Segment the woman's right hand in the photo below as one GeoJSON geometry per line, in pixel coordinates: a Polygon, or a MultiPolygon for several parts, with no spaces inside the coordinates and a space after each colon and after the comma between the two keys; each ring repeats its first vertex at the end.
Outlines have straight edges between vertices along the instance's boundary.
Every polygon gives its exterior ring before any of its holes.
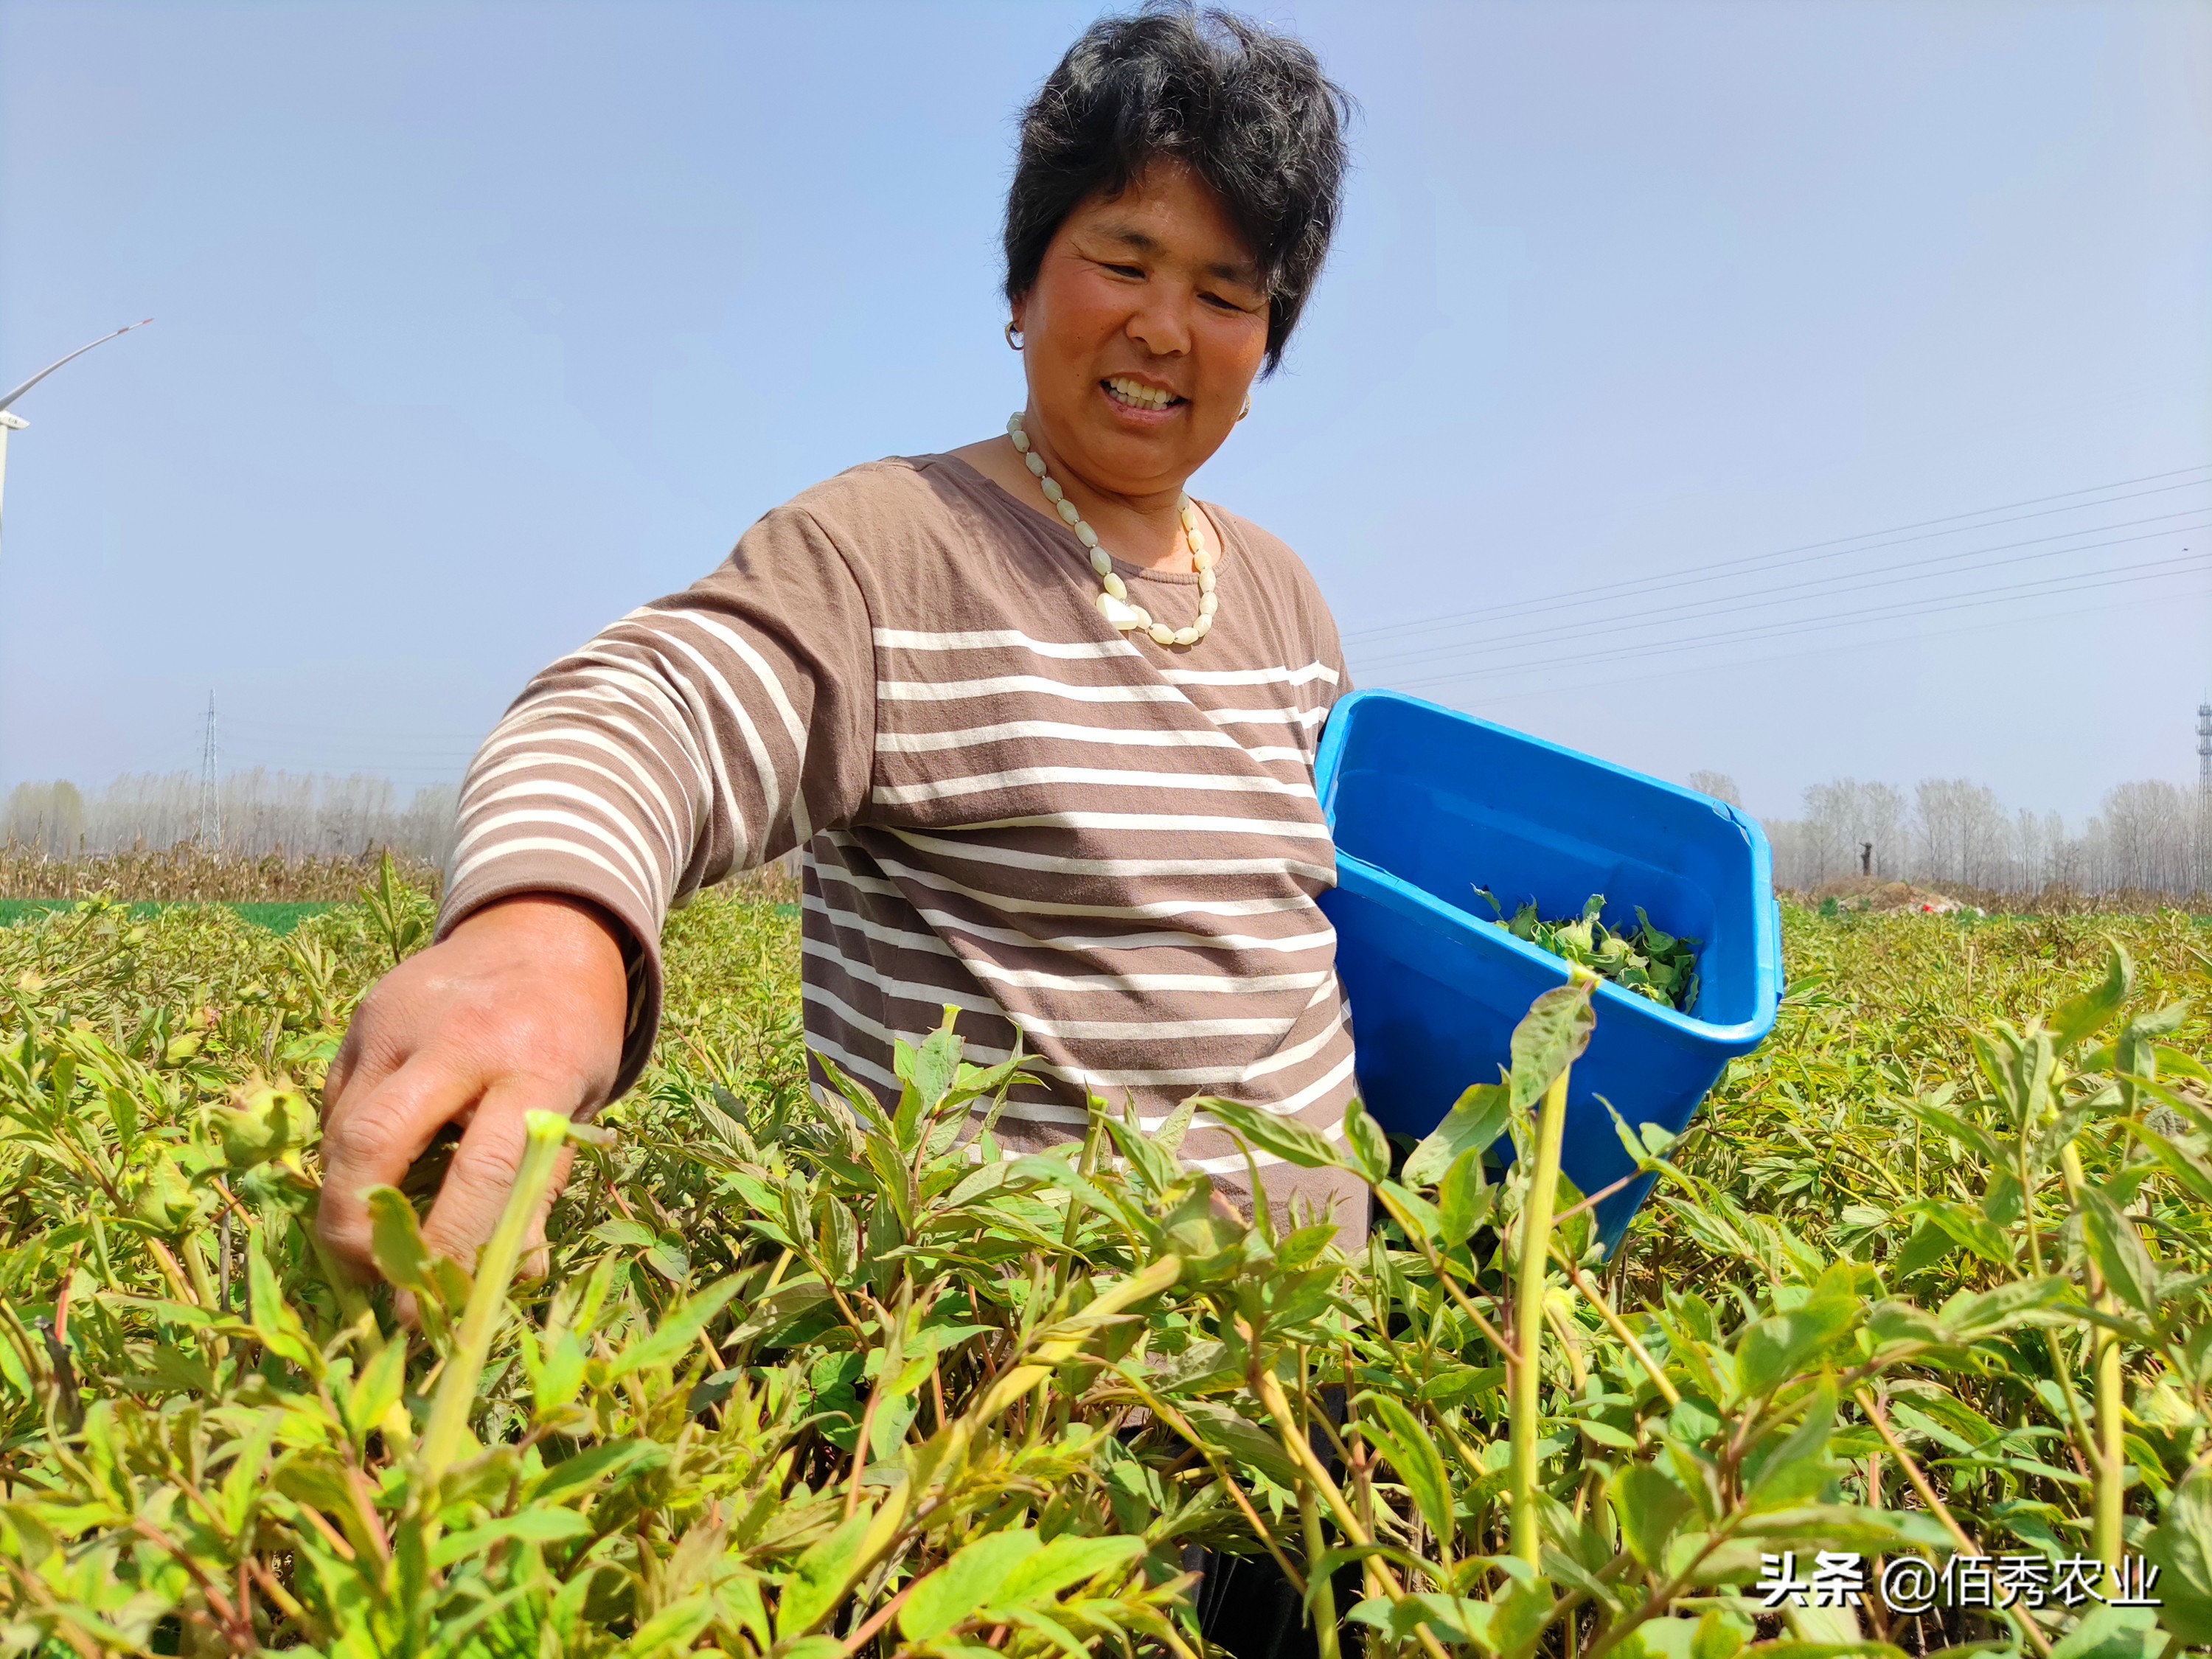
{"type": "MultiPolygon", "coordinates": [[[[374,1275],[366,1192],[378,1185],[397,1186],[448,1123],[464,1130],[422,1232],[431,1249],[471,1267],[504,1209],[523,1156],[526,1113],[540,1109],[573,1118],[605,1103],[617,1079],[627,1028],[628,993],[622,930],[596,905],[556,895],[529,894],[495,902],[468,916],[441,942],[399,964],[374,986],[359,1006],[325,1085],[319,1238],[338,1261],[363,1279],[374,1275]]],[[[544,1215],[566,1175],[572,1153],[564,1150],[546,1201],[531,1224],[530,1247],[541,1245],[544,1215]]]]}

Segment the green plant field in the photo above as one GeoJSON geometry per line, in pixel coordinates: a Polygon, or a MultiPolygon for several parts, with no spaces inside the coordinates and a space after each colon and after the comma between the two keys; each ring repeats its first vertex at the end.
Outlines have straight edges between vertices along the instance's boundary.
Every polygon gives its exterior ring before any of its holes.
{"type": "MultiPolygon", "coordinates": [[[[653,1069],[582,1145],[539,1279],[518,1279],[519,1226],[468,1270],[426,1257],[406,1196],[380,1198],[380,1259],[423,1307],[419,1334],[394,1324],[386,1297],[326,1279],[306,1228],[317,1197],[313,1093],[353,1001],[428,921],[428,899],[404,890],[272,933],[211,906],[137,916],[110,900],[0,928],[0,1651],[43,1653],[946,1655],[1202,1651],[1188,1574],[1204,1550],[1273,1556],[1314,1607],[1321,1653],[1712,1658],[1960,1648],[2112,1659],[2212,1643],[2212,1173],[2202,937],[2182,918],[1787,917],[1792,991],[1774,1041],[1734,1070],[1689,1136],[1644,1146],[1662,1182],[1613,1261],[1597,1257],[1580,1195],[1546,1181],[1547,1131],[1589,1015],[1584,991],[1551,993],[1522,1028],[1510,1080],[1480,1085],[1419,1148],[1393,1147],[1362,1118],[1340,1149],[1226,1103],[1208,1105],[1281,1158],[1346,1159],[1376,1192],[1379,1226],[1349,1261],[1308,1219],[1234,1221],[1176,1160],[1176,1123],[1135,1131],[1107,1109],[1062,1156],[1018,1158],[955,1139],[1008,1075],[963,1065],[949,1032],[908,1051],[897,1112],[818,1105],[803,1084],[794,918],[770,902],[709,898],[671,926],[669,1016],[653,1069]],[[1893,1608],[1875,1583],[1909,1558],[1953,1572],[2002,1574],[2013,1606],[1893,1608]],[[1799,1606],[1776,1587],[1844,1571],[1867,1577],[1858,1604],[1799,1606]],[[1502,1176],[1480,1150],[1503,1131],[1524,1152],[1502,1176]]],[[[564,1126],[537,1125],[523,1185],[542,1184],[564,1126]]]]}
{"type": "MultiPolygon", "coordinates": [[[[333,901],[278,902],[228,902],[224,907],[251,924],[280,933],[290,933],[302,921],[337,908],[333,901]]],[[[0,927],[70,908],[77,901],[63,899],[0,899],[0,927]]],[[[161,901],[142,901],[131,903],[128,909],[134,921],[145,921],[169,906],[161,901]]]]}

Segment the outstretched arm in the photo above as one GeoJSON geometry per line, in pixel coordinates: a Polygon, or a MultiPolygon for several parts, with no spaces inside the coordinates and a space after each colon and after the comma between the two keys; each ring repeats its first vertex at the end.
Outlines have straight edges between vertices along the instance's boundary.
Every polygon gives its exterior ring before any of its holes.
{"type": "Polygon", "coordinates": [[[754,526],[724,567],[686,592],[635,612],[536,678],[480,750],[467,778],[436,945],[386,975],[361,1005],[325,1088],[325,1176],[319,1231],[334,1254],[364,1275],[371,1270],[367,1191],[398,1182],[447,1123],[464,1127],[424,1232],[434,1249],[470,1262],[496,1223],[518,1167],[527,1110],[586,1115],[635,1081],[650,1051],[660,1005],[659,931],[668,910],[703,885],[761,863],[849,817],[864,799],[873,755],[872,648],[864,602],[841,553],[807,513],[786,507],[754,526]]]}

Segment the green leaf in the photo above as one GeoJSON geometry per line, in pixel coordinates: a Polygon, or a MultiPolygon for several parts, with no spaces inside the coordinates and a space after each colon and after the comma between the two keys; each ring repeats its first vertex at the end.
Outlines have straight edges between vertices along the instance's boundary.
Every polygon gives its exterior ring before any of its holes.
{"type": "Polygon", "coordinates": [[[1369,1422],[1363,1430],[1376,1441],[1412,1496],[1440,1548],[1449,1551],[1455,1535],[1454,1506],[1448,1471],[1443,1457],[1420,1419],[1399,1400],[1385,1395],[1365,1392],[1359,1397],[1363,1410],[1381,1420],[1387,1434],[1369,1422]]]}
{"type": "Polygon", "coordinates": [[[1739,1387],[1747,1398],[1760,1397],[1798,1373],[1816,1354],[1856,1324],[1862,1305],[1855,1299],[1826,1297],[1810,1300],[1795,1310],[1759,1320],[1748,1328],[1737,1347],[1739,1387]]]}
{"type": "Polygon", "coordinates": [[[1676,1528],[1694,1506],[1689,1494],[1653,1464],[1632,1463],[1616,1472],[1608,1484],[1608,1492],[1621,1532],[1622,1540],[1639,1565],[1656,1569],[1664,1561],[1666,1547],[1676,1528]]]}
{"type": "Polygon", "coordinates": [[[608,1371],[611,1380],[636,1371],[675,1364],[696,1341],[705,1326],[736,1293],[741,1281],[739,1276],[732,1275],[704,1289],[667,1314],[652,1334],[628,1346],[614,1358],[608,1371]]]}
{"type": "Polygon", "coordinates": [[[349,1431],[356,1442],[364,1441],[402,1397],[405,1380],[406,1342],[399,1340],[387,1340],[369,1356],[345,1392],[345,1416],[349,1431]]]}
{"type": "Polygon", "coordinates": [[[325,1367],[322,1356],[298,1316],[284,1300],[276,1276],[259,1245],[259,1229],[256,1227],[246,1252],[249,1282],[252,1289],[253,1329],[269,1352],[319,1377],[325,1367]]]}
{"type": "Polygon", "coordinates": [[[776,1634],[780,1644],[809,1632],[835,1610],[861,1565],[861,1555],[874,1515],[865,1507],[802,1553],[785,1581],[776,1614],[776,1634]]]}
{"type": "Polygon", "coordinates": [[[371,1254],[380,1273],[395,1287],[421,1297],[438,1297],[441,1293],[432,1277],[432,1257],[410,1201],[395,1188],[379,1186],[365,1194],[372,1224],[371,1254]]]}
{"type": "Polygon", "coordinates": [[[1299,1476],[1287,1453],[1271,1434],[1228,1407],[1211,1401],[1192,1401],[1181,1403],[1179,1409],[1187,1421],[1217,1450],[1232,1461],[1256,1469],[1285,1488],[1296,1489],[1299,1476]]]}
{"type": "Polygon", "coordinates": [[[1984,1292],[1960,1292],[1951,1298],[1938,1313],[1939,1322],[1955,1340],[1977,1341],[2021,1323],[2049,1322],[2055,1307],[2072,1293],[2067,1280],[2052,1274],[2008,1282],[1984,1292]]]}
{"type": "Polygon", "coordinates": [[[617,1248],[648,1249],[657,1242],[658,1235],[641,1223],[624,1218],[614,1218],[603,1222],[591,1230],[590,1237],[617,1248]]]}
{"type": "Polygon", "coordinates": [[[1346,1143],[1356,1167],[1370,1185],[1379,1183],[1389,1175],[1392,1156],[1387,1136],[1356,1097],[1347,1103],[1344,1121],[1346,1143]]]}
{"type": "Polygon", "coordinates": [[[1511,1036],[1510,1103],[1516,1115],[1530,1109],[1551,1085],[1586,1049],[1595,1022],[1591,1000],[1594,981],[1584,980],[1547,991],[1535,999],[1511,1036]]]}
{"type": "Polygon", "coordinates": [[[569,1510],[556,1508],[538,1508],[496,1519],[441,1539],[430,1553],[432,1565],[441,1568],[483,1553],[498,1542],[507,1540],[542,1544],[589,1535],[593,1529],[585,1516],[569,1510]]]}
{"type": "Polygon", "coordinates": [[[2159,1075],[2184,1077],[2200,1084],[2212,1085],[2212,1071],[2196,1057],[2181,1049],[2165,1044],[2156,1044],[2154,1050],[2159,1075]]]}
{"type": "Polygon", "coordinates": [[[1146,1554],[1146,1542],[1141,1537],[1117,1535],[1093,1536],[1063,1534],[1016,1564],[990,1601],[994,1611],[1003,1613],[1050,1599],[1063,1590],[1111,1569],[1129,1565],[1146,1554]]]}
{"type": "Polygon", "coordinates": [[[1109,1114],[1101,1118],[1117,1150],[1148,1190],[1157,1194],[1175,1183],[1183,1174],[1175,1156],[1157,1140],[1109,1114]]]}
{"type": "Polygon", "coordinates": [[[1924,1125],[1973,1152],[1996,1170],[2004,1170],[2012,1162],[2009,1155],[1984,1127],[1961,1113],[1917,1101],[1907,1103],[1907,1109],[1924,1125]]]}
{"type": "Polygon", "coordinates": [[[937,1570],[916,1583],[898,1616],[900,1631],[909,1641],[929,1642],[963,1622],[978,1615],[994,1601],[1016,1565],[1041,1549],[1042,1541],[1034,1530],[1022,1529],[988,1534],[961,1547],[937,1570]]]}
{"type": "Polygon", "coordinates": [[[1814,1391],[1796,1428],[1758,1459],[1746,1496],[1747,1508],[1771,1510],[1816,1498],[1828,1476],[1827,1449],[1837,1408],[1837,1395],[1832,1382],[1824,1377],[1814,1391]]]}
{"type": "Polygon", "coordinates": [[[2014,1265],[2014,1253],[2009,1239],[1986,1216],[1950,1200],[1923,1200],[1907,1206],[1903,1213],[1923,1217],[1942,1229],[1957,1243],[1992,1264],[2008,1267],[2014,1265]]]}
{"type": "Polygon", "coordinates": [[[2212,1205],[2212,1165],[2188,1146],[2147,1126],[2130,1123],[2130,1129],[2181,1187],[2203,1203],[2212,1205]]]}
{"type": "Polygon", "coordinates": [[[2189,1006],[2185,1001],[2167,1005],[2129,1021],[2116,1046],[2115,1060],[2119,1073],[2149,1077],[2155,1076],[2158,1048],[2156,1039],[2178,1030],[2186,1019],[2189,1006]]]}
{"type": "Polygon", "coordinates": [[[953,1029],[959,1010],[948,1005],[942,1025],[928,1033],[918,1050],[901,1040],[895,1042],[894,1073],[908,1085],[900,1102],[895,1124],[902,1148],[910,1148],[915,1143],[915,1131],[921,1115],[937,1108],[957,1081],[963,1042],[953,1029]]]}
{"type": "Polygon", "coordinates": [[[1959,1246],[1949,1232],[1932,1220],[1923,1220],[1895,1258],[1891,1267],[1899,1283],[1937,1264],[1959,1246]]]}
{"type": "Polygon", "coordinates": [[[1393,1182],[1386,1181],[1373,1189],[1376,1197],[1389,1214],[1410,1233],[1433,1239],[1440,1235],[1441,1221],[1437,1208],[1426,1200],[1393,1182]]]}
{"type": "Polygon", "coordinates": [[[2200,1468],[2172,1492],[2164,1515],[2143,1547],[2143,1556],[2160,1569],[2160,1623],[2180,1642],[2193,1648],[2212,1645],[2212,1474],[2200,1468]]]}
{"type": "Polygon", "coordinates": [[[2078,1197],[2083,1234],[2104,1277],[2106,1285],[2148,1323],[2155,1326],[2159,1321],[2158,1272],[2136,1226],[2100,1191],[2086,1186],[2078,1197]]]}
{"type": "Polygon", "coordinates": [[[635,1438],[611,1441],[553,1464],[529,1492],[533,1501],[544,1504],[635,1473],[665,1465],[671,1456],[666,1448],[654,1442],[635,1438]]]}
{"type": "Polygon", "coordinates": [[[1348,1168],[1336,1149],[1322,1136],[1291,1118],[1277,1115],[1250,1106],[1218,1097],[1200,1097],[1195,1102],[1196,1109],[1210,1115],[1258,1150],[1270,1153],[1299,1168],[1348,1168]]]}
{"type": "Polygon", "coordinates": [[[1511,1118],[1511,1095],[1506,1084],[1478,1084],[1465,1091],[1442,1122],[1408,1156],[1402,1174],[1407,1186],[1419,1188],[1437,1184],[1467,1151],[1484,1152],[1504,1136],[1511,1118]]]}
{"type": "Polygon", "coordinates": [[[1194,1100],[1187,1097],[1173,1109],[1152,1137],[1157,1145],[1171,1156],[1178,1155],[1194,1114],[1194,1100]]]}
{"type": "Polygon", "coordinates": [[[2133,982],[2133,965],[2125,950],[2116,943],[2112,945],[2105,980],[2063,1003],[2051,1018],[2050,1025],[2054,1043],[2061,1052],[2069,1050],[2106,1024],[2125,1003],[2133,982]]]}
{"type": "Polygon", "coordinates": [[[1437,1207],[1439,1237],[1449,1247],[1464,1243],[1492,1216],[1498,1190],[1485,1183],[1482,1164],[1484,1152],[1472,1147],[1460,1154],[1444,1176],[1440,1187],[1437,1207]]]}
{"type": "Polygon", "coordinates": [[[2157,1628],[2155,1612],[2150,1607],[2102,1606],[2090,1608],[2075,1629],[2051,1648],[2052,1659],[2157,1659],[2166,1646],[2166,1636],[2157,1628]]]}

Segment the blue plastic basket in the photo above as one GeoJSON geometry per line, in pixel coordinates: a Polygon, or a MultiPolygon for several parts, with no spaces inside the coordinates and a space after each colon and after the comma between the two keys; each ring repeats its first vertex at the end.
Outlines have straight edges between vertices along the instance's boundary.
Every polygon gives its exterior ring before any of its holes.
{"type": "MultiPolygon", "coordinates": [[[[1338,934],[1337,961],[1352,1011],[1361,1097],[1386,1129],[1420,1136],[1434,1127],[1468,1084],[1495,1080],[1510,1054],[1510,1034],[1536,995],[1568,980],[1566,963],[1494,925],[1476,886],[1490,888],[1508,912],[1532,897],[1546,917],[1577,915],[1589,896],[1603,893],[1607,925],[1633,927],[1638,904],[1661,929],[1699,939],[1698,999],[1686,1014],[1606,983],[1597,989],[1595,1034],[1571,1076],[1563,1169],[1585,1194],[1634,1173],[1603,1102],[1632,1127],[1651,1122],[1680,1133],[1731,1058],[1754,1049],[1771,1029],[1783,987],[1778,913],[1766,840],[1754,821],[1712,799],[1400,693],[1354,692],[1332,710],[1317,760],[1320,797],[1335,831],[1339,885],[1321,901],[1338,934]]],[[[1616,1243],[1652,1182],[1646,1176],[1601,1202],[1595,1215],[1607,1249],[1616,1243]]]]}

